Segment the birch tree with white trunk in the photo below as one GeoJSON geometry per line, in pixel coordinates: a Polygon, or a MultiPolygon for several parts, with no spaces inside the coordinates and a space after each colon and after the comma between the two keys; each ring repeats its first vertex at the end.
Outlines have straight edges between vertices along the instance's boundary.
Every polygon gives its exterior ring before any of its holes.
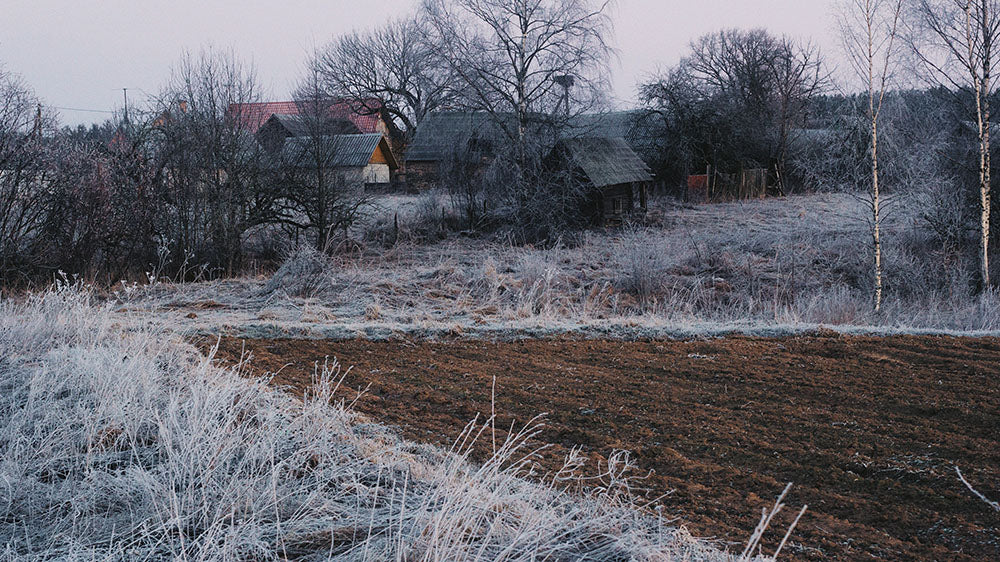
{"type": "Polygon", "coordinates": [[[874,284],[873,295],[875,313],[881,312],[884,288],[881,223],[883,218],[879,165],[879,122],[889,83],[899,57],[899,44],[898,39],[904,0],[846,0],[841,7],[841,24],[843,47],[851,63],[866,89],[866,115],[870,138],[870,164],[869,217],[872,239],[874,284]]]}
{"type": "Polygon", "coordinates": [[[971,93],[973,104],[974,125],[978,146],[978,170],[980,214],[980,233],[979,248],[981,289],[990,289],[991,139],[991,99],[997,91],[997,81],[992,68],[993,56],[1000,33],[1000,0],[913,0],[914,24],[912,44],[915,52],[925,65],[940,82],[958,91],[971,93]]]}

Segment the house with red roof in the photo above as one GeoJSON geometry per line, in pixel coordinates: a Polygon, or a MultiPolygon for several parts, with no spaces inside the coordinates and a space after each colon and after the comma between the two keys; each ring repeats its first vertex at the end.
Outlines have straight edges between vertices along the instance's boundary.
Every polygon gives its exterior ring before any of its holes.
{"type": "MultiPolygon", "coordinates": [[[[256,134],[273,115],[302,115],[307,109],[304,103],[292,101],[281,101],[279,102],[264,102],[231,104],[228,109],[229,113],[236,116],[246,129],[256,134]]],[[[345,119],[351,121],[362,134],[381,133],[391,139],[391,131],[385,111],[381,109],[374,111],[358,111],[349,101],[333,101],[328,107],[326,117],[334,119],[345,119]]],[[[368,106],[378,106],[378,104],[369,103],[368,106]]]]}

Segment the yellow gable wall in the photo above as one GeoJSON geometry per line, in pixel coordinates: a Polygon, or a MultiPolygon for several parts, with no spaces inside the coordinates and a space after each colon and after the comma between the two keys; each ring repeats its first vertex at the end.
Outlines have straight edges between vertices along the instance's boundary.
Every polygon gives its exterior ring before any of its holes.
{"type": "Polygon", "coordinates": [[[374,152],[370,161],[371,164],[389,164],[390,160],[385,152],[386,148],[386,143],[381,141],[378,146],[374,152]]]}

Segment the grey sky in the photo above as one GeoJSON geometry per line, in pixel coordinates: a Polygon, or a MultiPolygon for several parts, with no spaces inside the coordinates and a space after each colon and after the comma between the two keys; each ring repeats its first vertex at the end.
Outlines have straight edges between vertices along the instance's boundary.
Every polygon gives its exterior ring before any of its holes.
{"type": "MultiPolygon", "coordinates": [[[[233,49],[255,62],[259,77],[274,98],[285,98],[301,72],[307,52],[342,32],[371,26],[411,10],[418,0],[169,0],[5,0],[0,25],[0,62],[8,70],[21,74],[48,104],[61,107],[102,110],[121,108],[123,86],[140,102],[146,92],[155,92],[169,74],[169,69],[184,49],[196,50],[206,45],[233,49]]],[[[837,38],[830,20],[834,0],[619,0],[614,12],[619,59],[615,65],[614,86],[620,105],[629,105],[638,82],[655,71],[676,63],[691,39],[722,27],[766,27],[772,31],[814,41],[834,60],[839,58],[837,38]]],[[[60,110],[61,120],[69,125],[104,120],[105,114],[60,110]]]]}

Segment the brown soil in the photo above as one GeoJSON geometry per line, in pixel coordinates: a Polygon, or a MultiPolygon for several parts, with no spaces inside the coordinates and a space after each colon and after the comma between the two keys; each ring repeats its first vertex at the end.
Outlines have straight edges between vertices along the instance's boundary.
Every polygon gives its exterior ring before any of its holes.
{"type": "MultiPolygon", "coordinates": [[[[791,553],[795,559],[1000,560],[1000,516],[966,490],[954,474],[955,465],[987,496],[1000,499],[1000,340],[927,337],[872,338],[825,334],[777,340],[740,337],[705,341],[608,342],[604,341],[447,342],[270,340],[245,342],[257,371],[279,371],[274,382],[300,393],[309,383],[314,364],[329,356],[354,369],[345,381],[351,392],[371,385],[356,407],[380,421],[398,426],[406,438],[449,445],[472,417],[490,413],[492,380],[496,376],[496,409],[500,428],[547,412],[546,428],[539,438],[553,445],[545,464],[578,444],[597,461],[617,448],[633,451],[641,469],[655,473],[643,483],[652,498],[673,491],[658,503],[695,534],[734,543],[745,541],[761,514],[788,482],[795,482],[784,518],[774,524],[764,544],[773,548],[799,505],[810,505],[793,537],[791,553]]],[[[244,341],[222,341],[219,359],[239,357],[244,341]]]]}

